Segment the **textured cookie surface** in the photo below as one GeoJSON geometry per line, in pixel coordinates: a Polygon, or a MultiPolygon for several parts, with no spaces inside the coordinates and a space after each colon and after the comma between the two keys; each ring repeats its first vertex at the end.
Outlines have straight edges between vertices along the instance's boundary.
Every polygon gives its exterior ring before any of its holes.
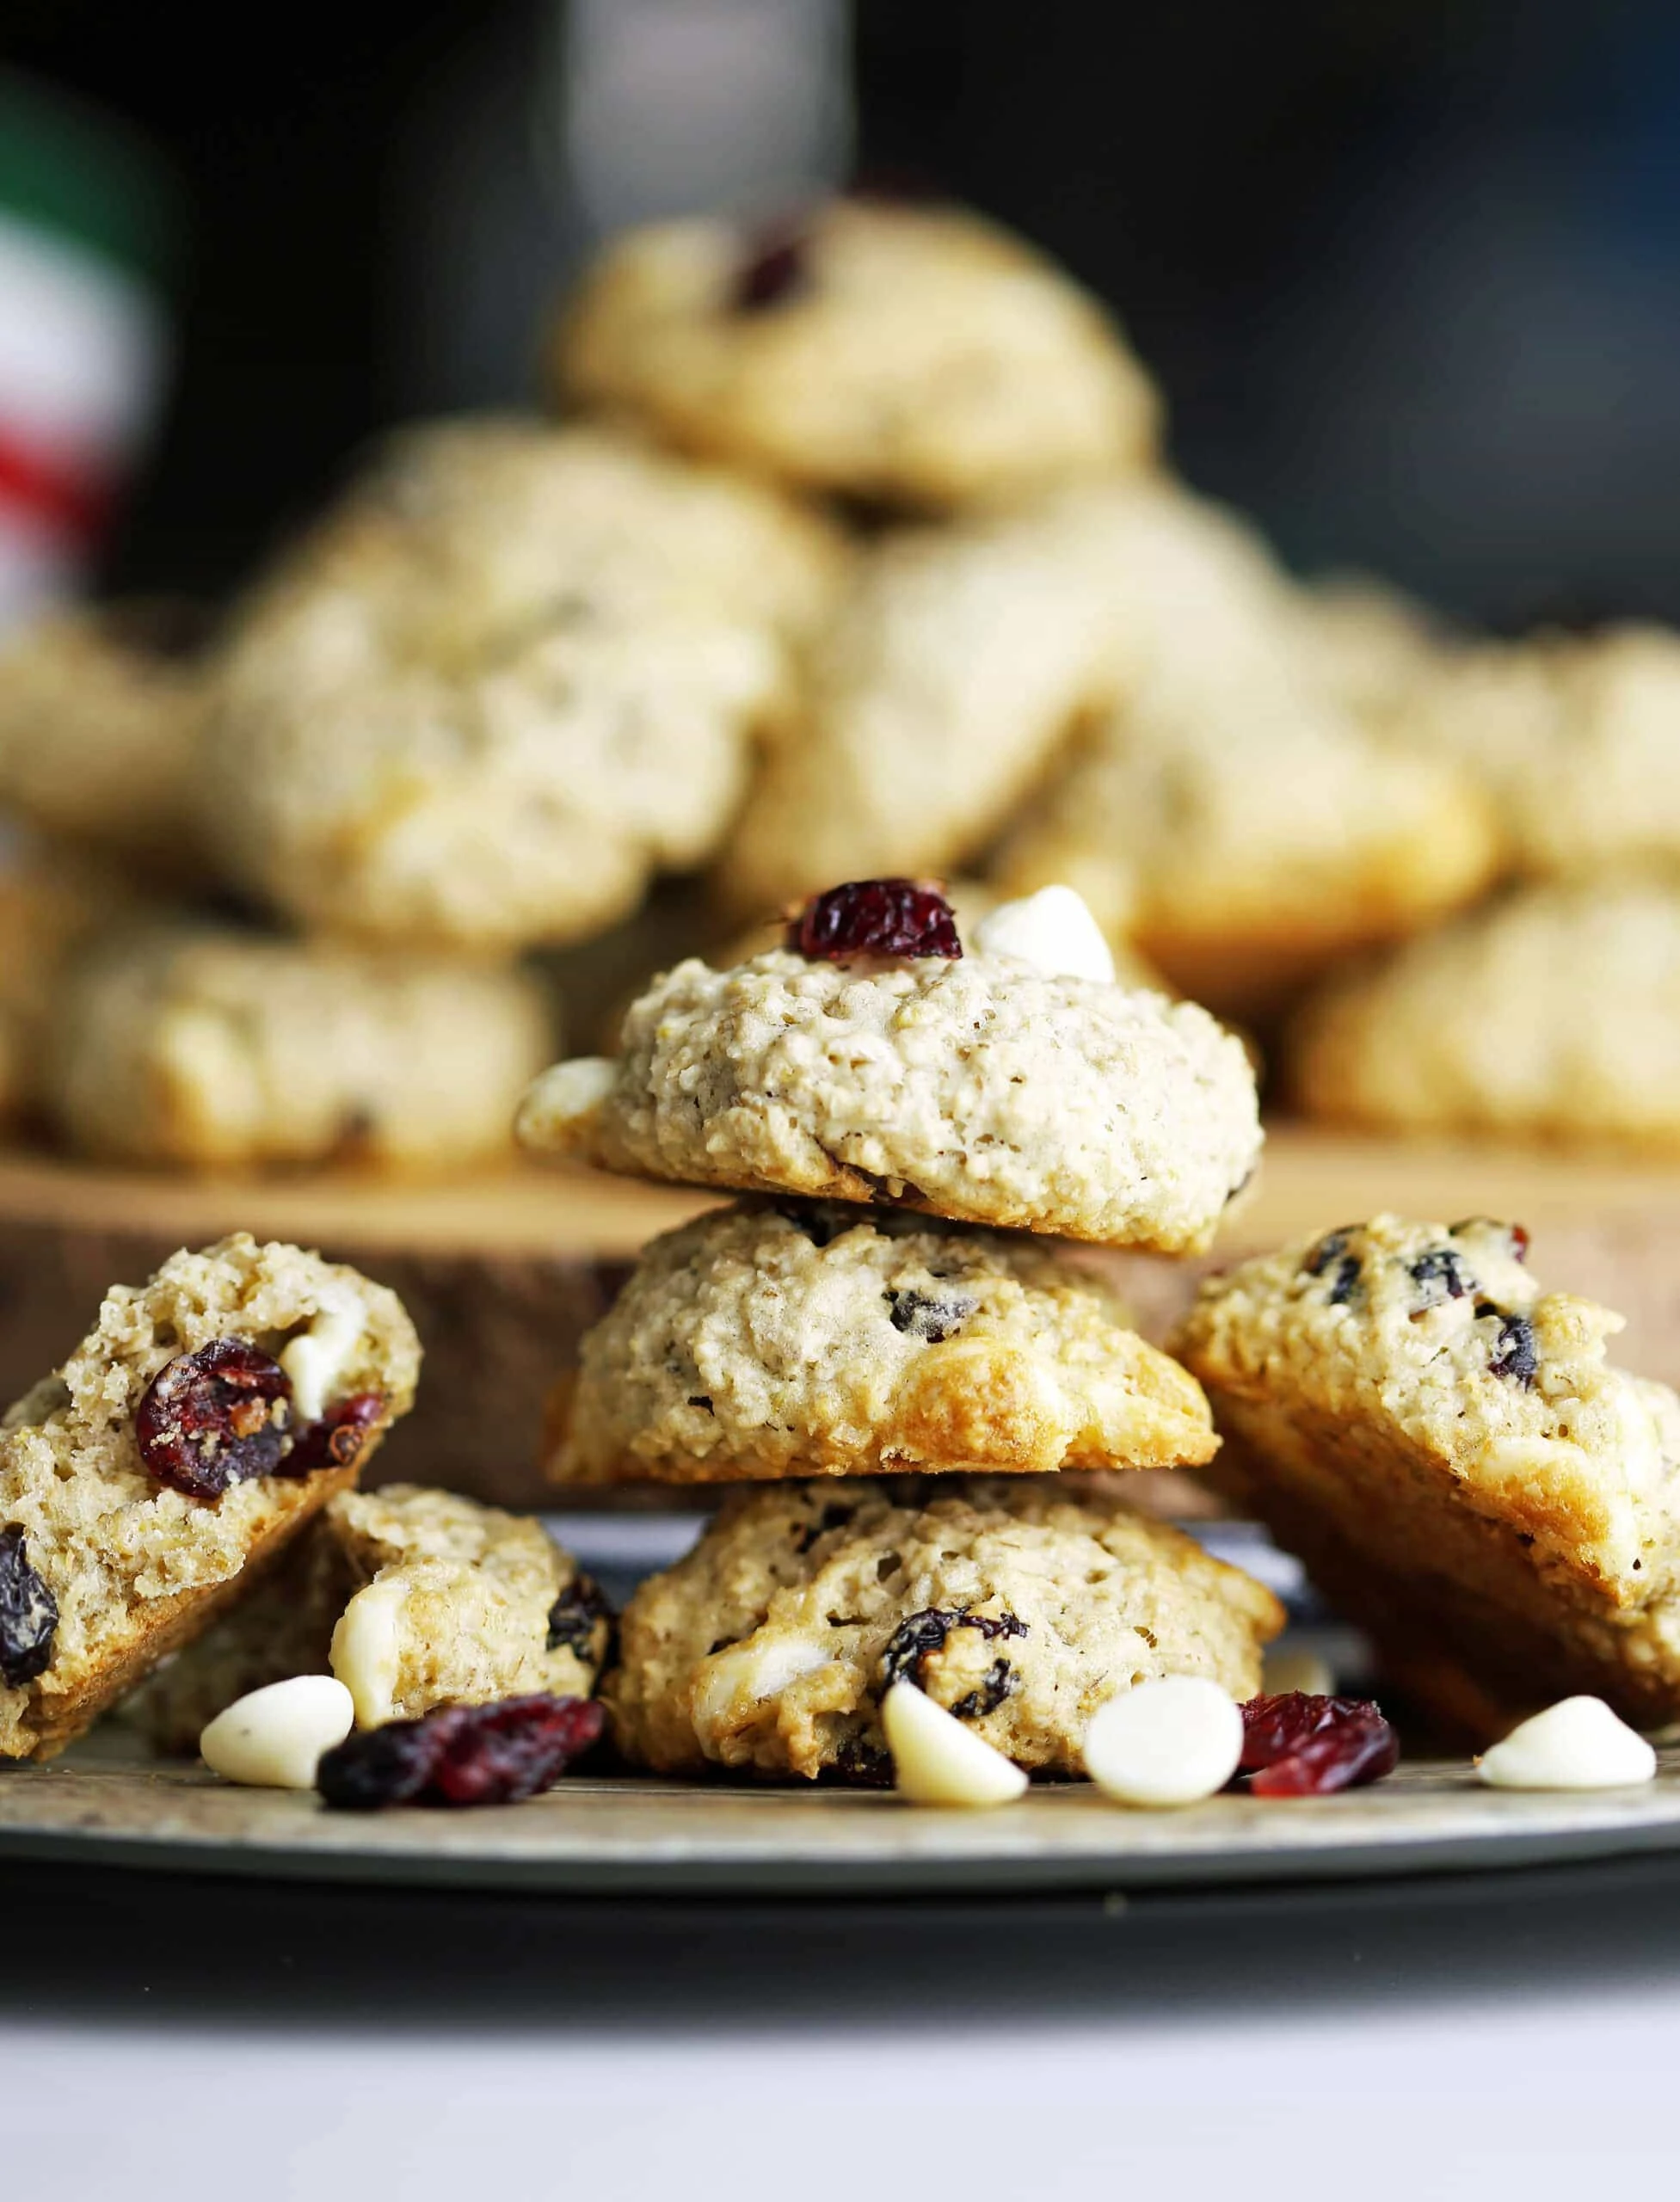
{"type": "Polygon", "coordinates": [[[202,813],[217,854],[240,880],[307,926],[412,944],[503,947],[575,938],[632,909],[655,869],[694,866],[709,854],[743,793],[751,735],[785,698],[787,644],[826,604],[840,556],[823,526],[762,491],[658,456],[600,431],[489,420],[413,433],[394,444],[382,466],[304,542],[236,620],[221,671],[219,717],[201,779],[202,813]]]}
{"type": "Polygon", "coordinates": [[[1492,643],[1445,653],[1408,698],[1398,729],[1407,742],[1447,754],[1483,782],[1495,805],[1511,870],[1534,878],[1585,878],[1632,865],[1674,871],[1680,864],[1680,637],[1658,627],[1624,624],[1585,637],[1544,633],[1519,643],[1492,643]]]}
{"type": "Polygon", "coordinates": [[[598,1590],[537,1522],[433,1487],[392,1485],[334,1497],[273,1571],[146,1685],[135,1713],[161,1749],[192,1752],[206,1722],[245,1692],[295,1675],[328,1672],[334,1629],[350,1596],[372,1583],[393,1585],[394,1716],[413,1719],[444,1702],[483,1702],[531,1692],[588,1695],[606,1650],[611,1622],[598,1590]]]}
{"type": "Polygon", "coordinates": [[[1524,889],[1441,932],[1407,944],[1382,963],[1333,982],[1300,1013],[1290,1036],[1289,1073],[1295,1096],[1312,1115],[1400,1130],[1492,1132],[1577,1145],[1606,1143],[1667,1151],[1680,1147],[1680,883],[1603,881],[1524,889]]]}
{"type": "Polygon", "coordinates": [[[1240,683],[1220,667],[1145,682],[1092,729],[1061,778],[1004,853],[1002,876],[1018,889],[1060,880],[1078,888],[1102,924],[1128,923],[1141,949],[1187,993],[1233,1013],[1256,1013],[1349,949],[1409,933],[1468,901],[1488,882],[1498,861],[1499,844],[1481,796],[1455,766],[1381,743],[1305,681],[1292,662],[1251,659],[1240,683]]]}
{"type": "Polygon", "coordinates": [[[405,1169],[440,1168],[508,1148],[512,1111],[525,1085],[551,1052],[552,1021],[541,985],[518,972],[346,944],[296,942],[206,925],[162,924],[113,931],[81,960],[58,1006],[48,1079],[50,1107],[58,1129],[77,1151],[98,1157],[185,1167],[262,1166],[345,1159],[405,1169]]]}
{"type": "Polygon", "coordinates": [[[895,1211],[792,1202],[724,1209],[666,1234],[646,1248],[612,1312],[582,1341],[577,1381],[568,1388],[552,1472],[560,1481],[661,1479],[678,1482],[969,1468],[1014,1472],[1176,1465],[1208,1459],[1215,1443],[1207,1404],[1182,1368],[1136,1337],[1116,1293],[1087,1267],[1041,1242],[928,1222],[895,1211]]]}
{"type": "Polygon", "coordinates": [[[764,1775],[890,1779],[879,1720],[879,1698],[895,1680],[910,1679],[1024,1768],[1075,1775],[1091,1715],[1112,1695],[1171,1672],[1206,1675],[1242,1700],[1258,1689],[1262,1645],[1282,1627],[1283,1611],[1268,1590],[1172,1529],[1068,1479],[1030,1483],[981,1479],[920,1502],[903,1503],[871,1482],[784,1485],[731,1498],[687,1559],[641,1586],[622,1618],[621,1662],[604,1686],[619,1744],[635,1762],[667,1773],[732,1768],[764,1775]]]}
{"type": "Polygon", "coordinates": [[[520,1110],[520,1136],[534,1151],[579,1156],[612,1170],[699,1184],[886,1203],[969,1221],[1178,1252],[1207,1245],[1227,1202],[1252,1171],[1261,1145],[1252,1073],[1240,1044],[1198,1007],[1094,981],[1043,976],[1012,957],[815,963],[779,950],[720,972],[692,958],[663,976],[629,1012],[616,1064],[561,1064],[534,1085],[520,1110]],[[580,1088],[593,1080],[594,1098],[580,1106],[580,1088]]]}
{"type": "Polygon", "coordinates": [[[962,211],[840,200],[816,211],[794,229],[755,237],[721,220],[685,220],[637,231],[612,248],[586,282],[557,334],[554,369],[565,396],[626,410],[683,446],[811,487],[911,506],[957,507],[1142,464],[1154,448],[1158,410],[1154,391],[1112,326],[1078,289],[1023,243],[962,211]]]}
{"type": "Polygon", "coordinates": [[[1111,577],[1090,546],[1086,499],[1068,499],[993,522],[889,536],[861,559],[855,582],[814,652],[790,723],[772,744],[717,868],[720,892],[740,912],[764,910],[842,878],[944,872],[979,853],[1085,711],[1105,699],[1113,686],[1116,632],[1111,577]]]}
{"type": "Polygon", "coordinates": [[[54,612],[24,628],[0,649],[0,803],[51,833],[174,876],[201,870],[190,795],[194,771],[211,692],[198,652],[171,649],[175,607],[138,603],[102,610],[54,612]]]}
{"type": "Polygon", "coordinates": [[[111,1289],[94,1328],[65,1363],[11,1409],[0,1432],[0,1528],[21,1531],[26,1560],[58,1608],[46,1664],[36,1674],[0,1688],[0,1757],[50,1756],[160,1658],[206,1627],[246,1567],[277,1551],[357,1470],[389,1425],[411,1405],[420,1357],[412,1325],[393,1293],[311,1253],[237,1234],[201,1252],[174,1255],[145,1286],[111,1289]],[[369,1402],[358,1446],[343,1462],[300,1477],[276,1472],[232,1483],[216,1498],[191,1497],[149,1473],[136,1436],[135,1417],[155,1377],[182,1357],[231,1338],[276,1357],[305,1335],[326,1332],[337,1341],[318,1369],[317,1413],[352,1398],[369,1402]]]}
{"type": "Polygon", "coordinates": [[[1525,1266],[1523,1235],[1490,1221],[1446,1227],[1384,1216],[1251,1262],[1208,1282],[1174,1344],[1209,1393],[1226,1442],[1210,1475],[1302,1556],[1347,1615],[1406,1660],[1456,1659],[1510,1696],[1593,1690],[1649,1719],[1680,1709],[1680,1403],[1669,1389],[1615,1368],[1604,1351],[1622,1318],[1586,1301],[1542,1290],[1525,1266]]]}

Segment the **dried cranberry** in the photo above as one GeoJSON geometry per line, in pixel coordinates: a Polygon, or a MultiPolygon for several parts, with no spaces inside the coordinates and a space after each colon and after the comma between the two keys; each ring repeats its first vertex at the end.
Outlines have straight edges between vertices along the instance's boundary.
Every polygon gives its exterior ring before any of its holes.
{"type": "Polygon", "coordinates": [[[453,1806],[515,1802],[546,1790],[571,1763],[598,1740],[604,1725],[604,1708],[593,1700],[532,1694],[485,1705],[443,1707],[415,1720],[395,1722],[354,1736],[323,1756],[317,1768],[317,1787],[325,1804],[340,1809],[368,1810],[400,1803],[453,1806]]]}
{"type": "Polygon", "coordinates": [[[1408,1273],[1419,1289],[1420,1304],[1425,1307],[1441,1303],[1444,1299],[1462,1297],[1475,1288],[1475,1280],[1466,1268],[1461,1255],[1451,1247],[1429,1249],[1409,1265],[1408,1273]]]}
{"type": "Polygon", "coordinates": [[[135,1414],[135,1433],[143,1463],[153,1479],[194,1498],[218,1498],[233,1484],[274,1473],[288,1445],[283,1409],[292,1396],[290,1381],[276,1362],[244,1340],[226,1337],[167,1363],[149,1385],[135,1414]]]}
{"type": "Polygon", "coordinates": [[[848,1231],[859,1227],[860,1220],[855,1206],[843,1203],[809,1203],[791,1200],[776,1200],[772,1204],[777,1213],[795,1227],[815,1247],[824,1248],[848,1231]]]}
{"type": "Polygon", "coordinates": [[[1344,1254],[1355,1227],[1344,1227],[1331,1232],[1320,1239],[1304,1258],[1302,1266],[1304,1273],[1314,1277],[1319,1276],[1344,1254]]]}
{"type": "Polygon", "coordinates": [[[1303,1274],[1318,1278],[1330,1270],[1326,1295],[1329,1305],[1344,1305],[1351,1300],[1363,1274],[1360,1258],[1345,1251],[1354,1227],[1345,1227],[1327,1233],[1309,1251],[1302,1264],[1303,1274]]]}
{"type": "Polygon", "coordinates": [[[1339,1696],[1311,1695],[1297,1692],[1258,1697],[1243,1705],[1244,1738],[1240,1769],[1252,1775],[1251,1792],[1265,1796],[1320,1795],[1371,1782],[1392,1772],[1400,1756],[1395,1732],[1374,1701],[1339,1696]]]}
{"type": "Polygon", "coordinates": [[[888,1291],[891,1324],[897,1332],[935,1344],[947,1341],[976,1310],[978,1301],[969,1295],[956,1293],[940,1298],[909,1289],[888,1291]]]}
{"type": "Polygon", "coordinates": [[[0,1677],[9,1688],[19,1688],[40,1676],[50,1663],[59,1614],[57,1602],[46,1582],[28,1561],[25,1531],[15,1523],[0,1531],[0,1677]]]}
{"type": "Polygon", "coordinates": [[[1489,1364],[1491,1372],[1529,1390],[1534,1386],[1539,1365],[1538,1348],[1532,1323],[1520,1315],[1504,1316],[1489,1364]]]}
{"type": "Polygon", "coordinates": [[[802,230],[783,225],[767,229],[749,241],[748,254],[736,270],[729,301],[731,311],[739,314],[756,314],[785,303],[806,288],[810,281],[809,240],[802,230]]]}
{"type": "Polygon", "coordinates": [[[609,1638],[614,1617],[611,1603],[592,1577],[580,1572],[554,1601],[547,1617],[546,1649],[551,1652],[564,1646],[585,1661],[594,1658],[598,1628],[605,1622],[609,1638]]]}
{"type": "Polygon", "coordinates": [[[1016,1685],[1015,1670],[1006,1658],[999,1658],[992,1664],[979,1687],[967,1694],[950,1707],[953,1716],[964,1720],[982,1717],[997,1709],[1012,1692],[1016,1685]]]}
{"type": "Polygon", "coordinates": [[[303,1476],[323,1467],[352,1466],[363,1450],[370,1433],[382,1418],[387,1404],[384,1393],[369,1392],[353,1395],[335,1404],[319,1419],[301,1430],[277,1471],[287,1476],[303,1476]]]}
{"type": "Polygon", "coordinates": [[[960,958],[963,953],[951,907],[936,886],[900,876],[846,883],[813,898],[790,923],[785,942],[789,950],[815,960],[843,961],[852,956],[960,958]]]}
{"type": "Polygon", "coordinates": [[[1026,1636],[1029,1627],[1012,1613],[996,1617],[976,1615],[964,1611],[928,1608],[908,1616],[894,1633],[884,1649],[882,1660],[882,1688],[883,1691],[902,1679],[918,1680],[922,1660],[941,1648],[951,1633],[958,1628],[974,1629],[988,1640],[1026,1636]]]}

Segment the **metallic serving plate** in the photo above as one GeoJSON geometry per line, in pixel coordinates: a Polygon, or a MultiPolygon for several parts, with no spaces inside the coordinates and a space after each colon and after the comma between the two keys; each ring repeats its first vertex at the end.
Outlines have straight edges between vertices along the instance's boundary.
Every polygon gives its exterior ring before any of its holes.
{"type": "MultiPolygon", "coordinates": [[[[1483,1788],[1468,1762],[1406,1764],[1387,1782],[1331,1799],[1268,1801],[1233,1793],[1175,1813],[1128,1811],[1083,1784],[1040,1784],[1018,1805],[982,1813],[914,1807],[892,1794],[810,1785],[780,1787],[580,1775],[520,1806],[461,1811],[403,1810],[365,1816],[324,1811],[312,1796],[231,1787],[199,1766],[145,1757],[138,1740],[113,1725],[48,1766],[0,1768],[0,1862],[18,1859],[296,1880],[632,1896],[808,1897],[1203,1888],[1485,1870],[1680,1849],[1680,1744],[1668,1753],[1654,1786],[1600,1794],[1512,1794],[1483,1788]]],[[[670,1565],[698,1534],[702,1516],[551,1517],[553,1530],[620,1600],[649,1569],[670,1565]]],[[[1263,1577],[1285,1600],[1305,1641],[1332,1642],[1295,1565],[1250,1523],[1190,1523],[1208,1546],[1263,1577]]],[[[1345,1682],[1357,1670],[1357,1643],[1338,1642],[1335,1663],[1345,1682]]]]}
{"type": "Polygon", "coordinates": [[[1175,1888],[1469,1871],[1680,1849],[1680,1748],[1665,1752],[1657,1783],[1638,1789],[1584,1794],[1497,1793],[1480,1787],[1467,1762],[1418,1764],[1372,1788],[1320,1800],[1263,1800],[1230,1793],[1181,1812],[1129,1812],[1083,1785],[1041,1786],[1019,1805],[982,1813],[917,1808],[889,1793],[577,1777],[521,1806],[454,1812],[408,1809],[367,1816],[324,1811],[311,1796],[231,1788],[200,1768],[114,1756],[108,1744],[42,1768],[15,1768],[0,1775],[0,1861],[20,1858],[292,1879],[627,1895],[811,1896],[1175,1888]]]}

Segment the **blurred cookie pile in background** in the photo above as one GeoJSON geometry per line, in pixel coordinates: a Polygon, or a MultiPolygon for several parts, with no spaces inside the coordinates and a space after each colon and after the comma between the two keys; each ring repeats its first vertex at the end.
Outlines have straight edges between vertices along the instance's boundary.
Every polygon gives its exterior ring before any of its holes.
{"type": "Polygon", "coordinates": [[[839,880],[891,875],[951,880],[960,911],[1062,882],[1079,889],[1135,983],[1188,995],[1243,1024],[1263,1053],[1270,1104],[1333,1125],[1654,1148],[1680,1145],[1680,638],[1650,626],[1496,641],[1453,630],[1374,581],[1293,576],[1251,526],[1175,478],[1160,396],[1111,319],[1024,242],[959,209],[856,196],[767,227],[686,218],[624,234],[556,311],[545,352],[546,409],[410,427],[360,459],[338,499],[222,606],[142,603],[52,612],[0,647],[0,804],[16,830],[0,889],[0,1098],[12,1136],[101,1162],[174,1171],[360,1168],[442,1174],[509,1158],[514,1101],[562,1044],[611,1049],[623,1002],[682,954],[760,940],[784,906],[839,880]]]}

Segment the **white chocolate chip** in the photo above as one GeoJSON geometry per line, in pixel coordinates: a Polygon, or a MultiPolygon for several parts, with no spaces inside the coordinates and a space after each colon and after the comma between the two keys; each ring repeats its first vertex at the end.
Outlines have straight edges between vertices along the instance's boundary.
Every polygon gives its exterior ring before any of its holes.
{"type": "Polygon", "coordinates": [[[883,1725],[894,1762],[895,1784],[900,1793],[917,1803],[982,1808],[1016,1800],[1029,1786],[1025,1773],[914,1685],[902,1680],[888,1690],[882,1704],[883,1725]]]}
{"type": "Polygon", "coordinates": [[[1582,1695],[1563,1700],[1523,1722],[1477,1762],[1480,1779],[1490,1786],[1516,1789],[1597,1789],[1642,1784],[1654,1778],[1658,1759],[1652,1745],[1619,1718],[1602,1699],[1582,1695]]]}
{"type": "Polygon", "coordinates": [[[329,1676],[299,1676],[256,1689],[238,1699],[208,1724],[200,1738],[200,1751],[207,1766],[225,1779],[242,1785],[307,1790],[314,1787],[319,1757],[347,1738],[355,1719],[353,1699],[343,1683],[329,1676]]]}
{"type": "Polygon", "coordinates": [[[1271,1695],[1296,1693],[1308,1695],[1331,1695],[1336,1693],[1336,1675],[1320,1653],[1308,1648],[1286,1646],[1266,1652],[1264,1661],[1263,1694],[1271,1695]]]}
{"type": "Polygon", "coordinates": [[[796,1640],[785,1644],[759,1646],[749,1640],[712,1656],[693,1692],[692,1710],[696,1727],[705,1731],[726,1723],[742,1699],[756,1704],[779,1695],[797,1679],[830,1664],[833,1653],[822,1645],[796,1640]]]}
{"type": "Polygon", "coordinates": [[[1049,885],[1025,897],[999,905],[974,927],[973,945],[977,953],[1012,956],[1031,964],[1047,975],[1068,975],[1111,984],[1116,975],[1112,953],[1088,906],[1076,890],[1065,885],[1049,885]]]}
{"type": "Polygon", "coordinates": [[[361,1339],[364,1326],[362,1308],[348,1291],[329,1290],[323,1295],[320,1306],[309,1328],[289,1341],[279,1355],[280,1364],[292,1383],[295,1417],[300,1423],[315,1423],[325,1412],[361,1339]]]}
{"type": "Polygon", "coordinates": [[[1243,1719],[1237,1704],[1220,1685],[1204,1677],[1174,1676],[1142,1683],[1110,1701],[1093,1716],[1083,1751],[1087,1772],[1106,1794],[1128,1805],[1174,1808],[1200,1801],[1220,1791],[1237,1770],[1243,1744],[1243,1719]]]}
{"type": "Polygon", "coordinates": [[[609,1058],[591,1056],[569,1059],[551,1067],[530,1084],[520,1104],[515,1123],[515,1135],[522,1144],[538,1150],[567,1144],[572,1129],[592,1116],[606,1099],[617,1083],[618,1065],[609,1058]]]}
{"type": "Polygon", "coordinates": [[[399,1581],[376,1580],[352,1596],[335,1627],[329,1656],[333,1672],[353,1696],[357,1726],[366,1729],[383,1725],[397,1716],[395,1695],[401,1671],[401,1619],[406,1602],[406,1586],[399,1581]]]}

